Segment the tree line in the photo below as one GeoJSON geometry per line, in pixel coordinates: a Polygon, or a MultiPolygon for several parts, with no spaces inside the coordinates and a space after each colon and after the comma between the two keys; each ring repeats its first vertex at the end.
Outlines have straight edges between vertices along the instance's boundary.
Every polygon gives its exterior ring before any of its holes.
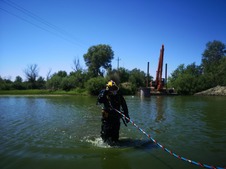
{"type": "Polygon", "coordinates": [[[192,63],[186,66],[183,64],[179,65],[175,71],[173,71],[173,72],[169,78],[169,82],[168,86],[173,87],[174,87],[179,94],[192,94],[214,87],[218,85],[222,86],[226,86],[226,55],[225,44],[219,41],[213,40],[215,41],[209,42],[206,44],[206,48],[203,53],[202,56],[201,64],[199,65],[194,64],[196,63],[192,63]]]}
{"type": "MultiPolygon", "coordinates": [[[[48,72],[47,77],[45,78],[38,75],[39,69],[37,64],[29,65],[27,67],[24,71],[26,78],[24,81],[20,76],[17,76],[14,81],[7,79],[0,78],[0,90],[10,90],[17,89],[15,90],[36,89],[47,89],[51,91],[60,90],[70,91],[71,90],[86,90],[91,94],[95,95],[98,94],[99,90],[104,87],[107,81],[111,79],[115,80],[120,86],[124,94],[135,94],[138,88],[146,86],[146,80],[150,81],[154,79],[151,75],[147,77],[147,74],[139,69],[135,68],[132,71],[121,67],[117,69],[112,69],[111,61],[114,57],[114,52],[109,45],[99,44],[100,45],[91,46],[83,56],[86,65],[89,69],[82,69],[78,59],[73,60],[74,66],[70,74],[63,70],[54,73],[48,72]]],[[[219,85],[226,86],[226,61],[225,52],[226,54],[225,45],[221,42],[215,40],[206,44],[206,48],[203,53],[201,65],[196,65],[194,62],[186,66],[183,64],[179,65],[175,71],[169,76],[167,86],[175,89],[180,94],[192,94],[219,85]]]]}
{"type": "Polygon", "coordinates": [[[63,90],[68,91],[78,89],[87,90],[91,94],[98,94],[99,90],[104,87],[108,80],[113,79],[119,84],[120,84],[125,94],[132,94],[136,91],[138,86],[145,86],[145,78],[146,74],[141,70],[136,68],[131,71],[121,67],[118,69],[112,69],[111,61],[114,57],[114,53],[112,49],[109,45],[101,44],[99,45],[91,46],[88,50],[83,56],[85,63],[88,69],[82,69],[78,59],[73,60],[74,66],[69,74],[63,70],[51,74],[51,71],[48,72],[46,78],[39,76],[39,68],[37,64],[28,65],[24,72],[27,80],[23,80],[20,76],[16,76],[15,81],[11,81],[10,79],[4,79],[0,77],[0,90],[15,90],[38,89],[45,89],[53,91],[58,90],[63,90]]]}

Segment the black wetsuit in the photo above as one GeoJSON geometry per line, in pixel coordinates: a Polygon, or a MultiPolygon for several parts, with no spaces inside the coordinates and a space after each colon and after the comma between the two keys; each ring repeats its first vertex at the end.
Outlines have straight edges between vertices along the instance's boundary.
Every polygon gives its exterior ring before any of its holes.
{"type": "Polygon", "coordinates": [[[117,142],[119,138],[120,122],[121,115],[116,111],[113,109],[116,109],[123,112],[127,118],[128,116],[129,118],[128,111],[128,110],[126,102],[124,98],[119,92],[115,95],[114,95],[110,92],[107,90],[102,90],[98,96],[98,103],[102,103],[104,106],[102,110],[102,117],[101,122],[102,120],[101,131],[101,137],[104,141],[108,143],[117,142]]]}

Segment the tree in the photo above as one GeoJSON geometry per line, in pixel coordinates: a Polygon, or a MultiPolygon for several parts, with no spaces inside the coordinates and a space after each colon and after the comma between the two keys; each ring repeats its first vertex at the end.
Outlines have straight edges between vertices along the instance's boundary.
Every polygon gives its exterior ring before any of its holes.
{"type": "Polygon", "coordinates": [[[196,92],[200,91],[202,83],[204,83],[204,81],[200,81],[199,79],[200,79],[202,75],[202,71],[201,66],[198,66],[194,64],[196,63],[191,63],[193,64],[187,65],[185,68],[184,64],[179,65],[177,69],[172,73],[170,78],[169,79],[169,86],[176,88],[177,92],[181,94],[193,94],[196,92]]]}
{"type": "Polygon", "coordinates": [[[124,68],[120,67],[121,68],[117,69],[110,70],[110,68],[107,74],[107,76],[109,79],[110,81],[110,79],[116,81],[118,83],[122,83],[127,82],[129,81],[129,77],[130,73],[129,70],[128,70],[124,68]]]}
{"type": "Polygon", "coordinates": [[[48,82],[49,78],[50,80],[51,74],[52,69],[49,69],[48,73],[47,71],[46,79],[48,82]]]}
{"type": "Polygon", "coordinates": [[[87,73],[81,70],[78,70],[74,72],[70,72],[70,75],[68,76],[73,77],[75,85],[75,87],[83,88],[85,87],[85,83],[88,79],[87,73]]]}
{"type": "Polygon", "coordinates": [[[73,62],[74,63],[74,67],[71,68],[76,72],[77,71],[81,71],[82,69],[82,67],[81,67],[79,59],[77,59],[75,58],[73,62]]]}
{"type": "Polygon", "coordinates": [[[98,75],[103,76],[104,72],[103,68],[105,70],[112,67],[111,62],[112,58],[113,60],[114,53],[110,46],[109,45],[105,45],[101,44],[100,45],[92,46],[89,48],[87,53],[83,55],[85,62],[86,66],[88,66],[88,72],[91,76],[92,77],[97,77],[98,75]],[[102,71],[101,69],[102,67],[102,71]]]}
{"type": "Polygon", "coordinates": [[[24,86],[22,78],[20,76],[16,76],[15,81],[13,83],[13,88],[15,89],[22,90],[20,89],[25,89],[25,86],[24,86]]]}
{"type": "Polygon", "coordinates": [[[96,77],[89,79],[86,83],[86,88],[91,95],[95,95],[99,94],[100,90],[104,88],[107,82],[107,81],[104,77],[98,76],[100,77],[96,77]]]}
{"type": "Polygon", "coordinates": [[[218,73],[217,71],[218,80],[219,84],[223,86],[226,86],[226,57],[225,57],[221,59],[221,63],[220,64],[218,67],[218,73]]]}
{"type": "Polygon", "coordinates": [[[39,76],[41,77],[38,77],[36,84],[38,89],[45,89],[46,83],[43,77],[39,76]]]}
{"type": "Polygon", "coordinates": [[[62,78],[67,76],[67,72],[65,71],[58,71],[56,75],[57,75],[62,78]]]}
{"type": "Polygon", "coordinates": [[[12,85],[12,81],[9,79],[2,79],[0,75],[0,90],[10,90],[12,85]]]}
{"type": "Polygon", "coordinates": [[[60,84],[60,88],[66,91],[70,91],[71,89],[75,88],[75,77],[71,76],[66,76],[68,77],[63,77],[60,84]]]}
{"type": "Polygon", "coordinates": [[[134,68],[131,72],[130,70],[129,82],[131,82],[133,90],[133,92],[135,92],[139,86],[140,87],[145,86],[145,79],[146,75],[145,77],[145,72],[135,68],[135,70],[134,68]]]}
{"type": "Polygon", "coordinates": [[[217,65],[221,59],[225,56],[226,50],[225,51],[225,46],[222,42],[218,41],[214,40],[216,41],[210,42],[209,42],[206,44],[206,48],[203,54],[202,55],[202,65],[204,69],[204,74],[206,69],[207,72],[212,70],[213,66],[217,66],[217,65]]]}
{"type": "Polygon", "coordinates": [[[37,76],[38,78],[39,69],[37,64],[30,64],[32,65],[28,65],[26,69],[25,68],[24,72],[29,84],[29,87],[33,89],[36,88],[36,83],[35,85],[36,81],[37,76]]]}
{"type": "Polygon", "coordinates": [[[224,58],[226,53],[225,46],[226,45],[219,41],[214,40],[216,41],[210,42],[209,42],[206,44],[206,48],[202,56],[202,65],[205,78],[210,82],[208,88],[213,87],[217,85],[223,85],[223,83],[222,79],[226,78],[225,77],[223,72],[221,71],[224,70],[224,66],[222,66],[223,62],[223,58],[224,58]]]}
{"type": "Polygon", "coordinates": [[[53,74],[50,79],[48,79],[46,84],[47,88],[52,90],[56,90],[64,88],[68,90],[67,87],[68,84],[66,84],[67,80],[67,72],[65,71],[58,71],[58,72],[53,74]]]}
{"type": "Polygon", "coordinates": [[[56,90],[60,89],[60,86],[62,81],[62,77],[58,76],[60,75],[54,74],[53,74],[51,78],[47,80],[47,81],[46,85],[48,89],[52,90],[56,90]]]}

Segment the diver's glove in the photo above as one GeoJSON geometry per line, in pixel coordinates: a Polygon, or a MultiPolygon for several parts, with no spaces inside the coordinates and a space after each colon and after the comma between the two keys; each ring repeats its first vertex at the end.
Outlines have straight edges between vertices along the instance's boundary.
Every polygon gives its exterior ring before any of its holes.
{"type": "Polygon", "coordinates": [[[128,117],[124,119],[126,120],[126,123],[129,123],[131,121],[127,119],[128,118],[131,119],[130,118],[128,114],[124,116],[128,117]]]}

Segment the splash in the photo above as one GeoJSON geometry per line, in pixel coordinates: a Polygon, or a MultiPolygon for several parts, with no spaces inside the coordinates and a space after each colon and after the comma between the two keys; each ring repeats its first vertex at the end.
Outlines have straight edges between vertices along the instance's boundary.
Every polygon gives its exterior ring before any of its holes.
{"type": "Polygon", "coordinates": [[[120,149],[129,148],[145,148],[143,149],[150,148],[156,148],[156,146],[152,144],[153,143],[149,140],[137,139],[133,139],[125,137],[120,138],[119,141],[113,144],[110,144],[110,145],[102,140],[103,139],[99,137],[97,138],[85,137],[80,141],[92,144],[92,146],[102,148],[122,148],[120,149]]]}
{"type": "Polygon", "coordinates": [[[92,138],[94,139],[88,138],[87,137],[83,139],[85,142],[90,143],[94,146],[96,147],[105,148],[111,148],[111,146],[103,141],[102,138],[98,137],[100,138],[92,138]]]}

